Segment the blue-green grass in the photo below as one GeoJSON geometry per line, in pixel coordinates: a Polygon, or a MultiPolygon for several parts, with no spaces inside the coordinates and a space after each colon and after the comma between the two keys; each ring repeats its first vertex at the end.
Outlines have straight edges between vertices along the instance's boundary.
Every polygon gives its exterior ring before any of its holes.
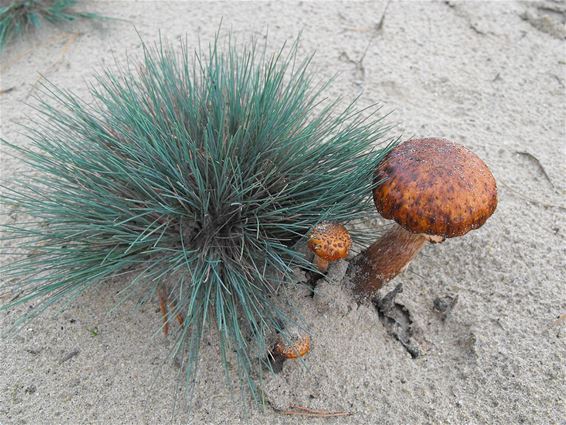
{"type": "Polygon", "coordinates": [[[73,10],[79,0],[0,0],[0,51],[12,40],[38,28],[45,22],[56,24],[73,21],[79,19],[85,19],[100,18],[101,16],[95,13],[81,12],[73,10]]]}
{"type": "Polygon", "coordinates": [[[15,259],[1,269],[0,293],[20,293],[18,298],[2,306],[3,311],[33,301],[36,307],[20,319],[28,320],[58,302],[72,299],[108,278],[122,274],[132,279],[123,291],[124,298],[141,291],[150,299],[166,281],[176,312],[185,315],[184,326],[178,331],[174,353],[184,357],[187,388],[193,385],[203,333],[210,329],[216,336],[228,380],[234,378],[257,399],[262,361],[252,353],[267,352],[269,337],[278,332],[285,338],[288,327],[301,322],[277,290],[283,285],[293,284],[296,267],[314,268],[301,248],[311,227],[326,219],[347,224],[376,214],[371,197],[374,169],[396,141],[387,136],[390,128],[378,106],[359,110],[355,104],[325,97],[329,82],[315,79],[310,57],[300,61],[296,42],[273,53],[254,42],[244,45],[229,41],[221,45],[218,40],[205,51],[192,52],[184,42],[177,49],[164,42],[144,47],[142,60],[102,71],[90,86],[91,100],[85,102],[70,92],[45,82],[39,100],[40,118],[27,123],[28,148],[3,140],[4,147],[33,170],[2,185],[1,201],[32,220],[1,226],[2,239],[13,246],[15,259]],[[228,363],[233,360],[237,374],[230,375],[228,363]]]}

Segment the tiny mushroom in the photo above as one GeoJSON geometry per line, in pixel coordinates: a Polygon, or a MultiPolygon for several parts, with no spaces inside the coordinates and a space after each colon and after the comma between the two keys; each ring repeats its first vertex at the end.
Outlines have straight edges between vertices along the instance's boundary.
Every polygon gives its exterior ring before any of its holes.
{"type": "Polygon", "coordinates": [[[292,344],[286,344],[280,337],[276,342],[272,351],[272,355],[276,358],[287,359],[295,359],[303,357],[310,352],[310,336],[306,335],[297,335],[291,343],[292,344]]]}
{"type": "Polygon", "coordinates": [[[334,222],[322,222],[313,228],[309,235],[307,244],[309,249],[315,254],[315,264],[321,273],[326,273],[330,261],[336,261],[347,257],[350,248],[352,244],[351,238],[347,230],[342,224],[334,222]]]}
{"type": "Polygon", "coordinates": [[[383,182],[373,190],[373,199],[378,212],[385,218],[395,220],[394,227],[351,262],[355,294],[361,299],[372,298],[383,285],[404,270],[412,259],[427,242],[438,243],[448,238],[461,236],[474,229],[481,227],[496,209],[497,203],[496,181],[487,166],[480,158],[463,146],[444,139],[428,138],[410,140],[394,148],[379,165],[375,174],[375,181],[383,182]]]}

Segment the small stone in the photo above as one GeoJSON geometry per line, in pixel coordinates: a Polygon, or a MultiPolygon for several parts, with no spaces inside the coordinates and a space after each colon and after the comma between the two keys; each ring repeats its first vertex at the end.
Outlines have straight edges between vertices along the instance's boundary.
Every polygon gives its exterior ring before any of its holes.
{"type": "Polygon", "coordinates": [[[67,354],[60,360],[60,364],[62,364],[67,361],[77,356],[80,352],[80,351],[78,348],[73,350],[67,354]]]}
{"type": "Polygon", "coordinates": [[[438,297],[433,301],[433,310],[440,314],[442,320],[446,320],[446,319],[456,304],[458,300],[458,295],[451,295],[449,294],[444,296],[438,297]]]}

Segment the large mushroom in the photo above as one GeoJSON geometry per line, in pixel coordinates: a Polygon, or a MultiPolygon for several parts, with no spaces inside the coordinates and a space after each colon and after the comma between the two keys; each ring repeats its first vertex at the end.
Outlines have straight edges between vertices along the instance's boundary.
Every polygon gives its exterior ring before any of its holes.
{"type": "Polygon", "coordinates": [[[397,223],[382,237],[353,260],[352,267],[355,293],[362,298],[372,298],[383,285],[400,273],[427,242],[439,243],[446,238],[461,236],[482,226],[495,210],[497,205],[497,191],[495,179],[486,165],[479,157],[463,146],[444,139],[427,138],[409,140],[393,149],[379,165],[375,174],[375,180],[384,182],[373,191],[373,199],[378,212],[386,219],[393,219],[397,223]]]}

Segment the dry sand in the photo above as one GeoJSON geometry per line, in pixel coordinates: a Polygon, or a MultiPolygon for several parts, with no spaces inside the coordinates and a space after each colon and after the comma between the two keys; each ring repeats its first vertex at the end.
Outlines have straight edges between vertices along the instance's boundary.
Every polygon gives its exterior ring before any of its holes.
{"type": "MultiPolygon", "coordinates": [[[[466,145],[486,161],[498,180],[500,204],[493,218],[481,229],[442,244],[426,247],[405,273],[381,291],[383,296],[395,288],[402,289],[379,313],[374,307],[355,305],[342,278],[347,262],[334,266],[313,299],[300,290],[292,291],[313,331],[313,350],[303,363],[286,363],[281,373],[268,379],[263,386],[270,405],[262,412],[254,408],[241,409],[237,394],[226,391],[213,339],[204,347],[200,388],[192,410],[172,413],[178,368],[170,362],[161,367],[174,341],[153,332],[161,319],[155,304],[135,308],[133,303],[109,314],[123,281],[107,282],[60,314],[54,309],[29,325],[14,339],[0,342],[0,424],[161,424],[176,423],[215,424],[566,424],[566,322],[553,323],[559,314],[566,312],[566,153],[565,36],[566,2],[392,2],[387,9],[381,30],[377,28],[386,2],[363,3],[305,2],[244,3],[156,2],[86,2],[87,9],[127,20],[69,26],[67,34],[47,27],[36,36],[14,43],[1,57],[1,137],[25,145],[18,126],[30,110],[22,104],[37,88],[38,73],[82,96],[86,93],[85,77],[126,52],[139,54],[140,42],[133,23],[146,42],[157,38],[159,29],[170,39],[186,36],[190,44],[211,41],[223,16],[223,27],[244,35],[270,33],[270,44],[276,46],[303,30],[302,52],[317,51],[314,65],[324,77],[340,73],[331,91],[349,98],[363,91],[363,103],[385,102],[406,136],[443,136],[466,145]],[[286,415],[274,409],[287,409],[292,405],[352,413],[348,417],[316,419],[286,415]]],[[[4,155],[0,159],[3,180],[8,179],[21,165],[4,155]]],[[[1,328],[11,324],[18,312],[1,314],[1,328]]],[[[17,211],[2,220],[18,220],[17,211]]]]}

